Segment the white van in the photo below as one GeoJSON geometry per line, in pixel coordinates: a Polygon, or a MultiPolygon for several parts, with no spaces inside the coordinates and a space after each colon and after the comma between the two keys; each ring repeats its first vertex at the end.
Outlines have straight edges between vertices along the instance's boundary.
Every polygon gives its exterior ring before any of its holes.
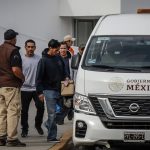
{"type": "Polygon", "coordinates": [[[83,55],[79,65],[76,58],[72,63],[72,68],[78,68],[78,71],[76,81],[76,86],[74,100],[74,109],[75,107],[73,130],[73,141],[74,145],[85,145],[86,149],[92,145],[104,145],[109,148],[111,146],[111,142],[150,142],[150,14],[124,14],[120,15],[109,15],[100,18],[88,41],[83,55]]]}

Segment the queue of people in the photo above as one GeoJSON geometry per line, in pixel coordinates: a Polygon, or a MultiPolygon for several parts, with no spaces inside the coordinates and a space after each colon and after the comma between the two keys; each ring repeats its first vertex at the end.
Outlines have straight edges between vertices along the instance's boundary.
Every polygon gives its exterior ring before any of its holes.
{"type": "MultiPolygon", "coordinates": [[[[17,129],[19,121],[20,115],[21,113],[21,125],[22,129],[21,136],[24,138],[28,136],[29,127],[28,120],[28,112],[31,101],[34,100],[37,111],[35,118],[35,127],[37,131],[40,135],[44,134],[42,127],[42,123],[47,130],[47,142],[61,142],[57,138],[57,124],[64,125],[64,118],[71,112],[72,116],[67,119],[71,120],[73,116],[73,95],[68,97],[61,97],[61,81],[64,81],[65,86],[68,86],[69,82],[72,78],[72,72],[70,69],[70,63],[71,59],[74,54],[74,50],[71,47],[75,38],[73,38],[69,35],[65,36],[63,42],[60,43],[58,40],[52,39],[48,42],[48,47],[43,50],[42,56],[38,56],[35,52],[36,48],[36,42],[31,39],[25,41],[25,54],[21,57],[19,51],[20,47],[16,46],[17,38],[18,33],[11,29],[4,32],[4,43],[0,45],[0,57],[1,55],[0,64],[0,128],[0,146],[20,147],[24,147],[27,145],[18,139],[17,129]],[[66,108],[63,104],[63,99],[71,99],[71,104],[70,108],[66,108]],[[44,107],[44,101],[46,102],[47,114],[47,120],[43,124],[44,107]],[[61,109],[58,118],[56,111],[56,107],[57,103],[61,109]]],[[[80,46],[79,48],[79,54],[80,52],[80,46]]]]}

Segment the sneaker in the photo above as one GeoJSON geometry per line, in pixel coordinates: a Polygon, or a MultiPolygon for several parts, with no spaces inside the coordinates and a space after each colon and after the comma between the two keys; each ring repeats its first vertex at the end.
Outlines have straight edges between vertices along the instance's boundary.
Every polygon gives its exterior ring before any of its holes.
{"type": "Polygon", "coordinates": [[[17,139],[18,140],[8,141],[7,142],[7,146],[10,147],[25,147],[26,145],[27,144],[23,143],[17,139]]]}
{"type": "Polygon", "coordinates": [[[55,138],[53,139],[47,139],[47,142],[60,143],[60,140],[59,140],[55,138]]]}
{"type": "Polygon", "coordinates": [[[27,131],[22,130],[21,136],[24,138],[25,137],[27,137],[28,133],[27,131]]]}
{"type": "Polygon", "coordinates": [[[40,127],[35,126],[35,127],[37,131],[40,135],[43,135],[44,133],[43,129],[40,127]]]}
{"type": "Polygon", "coordinates": [[[6,144],[6,139],[0,139],[0,146],[5,146],[6,144]]]}

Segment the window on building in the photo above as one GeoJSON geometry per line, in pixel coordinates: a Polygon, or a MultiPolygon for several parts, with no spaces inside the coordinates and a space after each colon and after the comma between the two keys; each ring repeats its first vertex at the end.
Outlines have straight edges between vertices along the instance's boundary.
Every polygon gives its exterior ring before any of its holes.
{"type": "Polygon", "coordinates": [[[75,19],[74,22],[74,34],[77,39],[76,38],[75,45],[78,46],[81,44],[86,44],[87,41],[90,35],[98,20],[99,19],[75,19]]]}

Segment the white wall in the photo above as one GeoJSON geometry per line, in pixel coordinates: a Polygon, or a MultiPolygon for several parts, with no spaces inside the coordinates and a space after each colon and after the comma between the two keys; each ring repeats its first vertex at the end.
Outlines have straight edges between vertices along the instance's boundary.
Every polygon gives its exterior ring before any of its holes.
{"type": "Polygon", "coordinates": [[[120,13],[120,6],[121,8],[120,0],[59,0],[60,6],[60,16],[92,16],[99,16],[103,15],[108,14],[120,13]]]}
{"type": "Polygon", "coordinates": [[[24,42],[29,38],[31,38],[35,40],[37,44],[38,51],[40,51],[47,46],[48,41],[52,38],[58,39],[60,41],[63,39],[64,35],[68,34],[68,33],[72,34],[72,25],[71,18],[60,18],[59,16],[58,5],[58,0],[0,0],[0,42],[2,42],[3,36],[5,29],[11,28],[15,30],[21,34],[18,37],[18,44],[22,47],[24,47],[24,42]]]}
{"type": "Polygon", "coordinates": [[[142,8],[150,8],[150,0],[121,0],[121,13],[137,13],[137,9],[142,8]]]}
{"type": "Polygon", "coordinates": [[[72,19],[83,16],[84,18],[91,17],[99,16],[107,14],[121,13],[119,12],[126,13],[135,12],[136,9],[144,7],[146,8],[150,8],[150,0],[0,0],[0,44],[3,40],[3,34],[6,29],[11,28],[15,30],[21,34],[18,37],[18,45],[24,49],[24,43],[27,39],[31,38],[35,40],[37,44],[37,48],[39,53],[47,46],[48,41],[52,38],[58,39],[60,42],[63,38],[67,34],[72,34],[73,31],[72,26],[72,19]]]}

